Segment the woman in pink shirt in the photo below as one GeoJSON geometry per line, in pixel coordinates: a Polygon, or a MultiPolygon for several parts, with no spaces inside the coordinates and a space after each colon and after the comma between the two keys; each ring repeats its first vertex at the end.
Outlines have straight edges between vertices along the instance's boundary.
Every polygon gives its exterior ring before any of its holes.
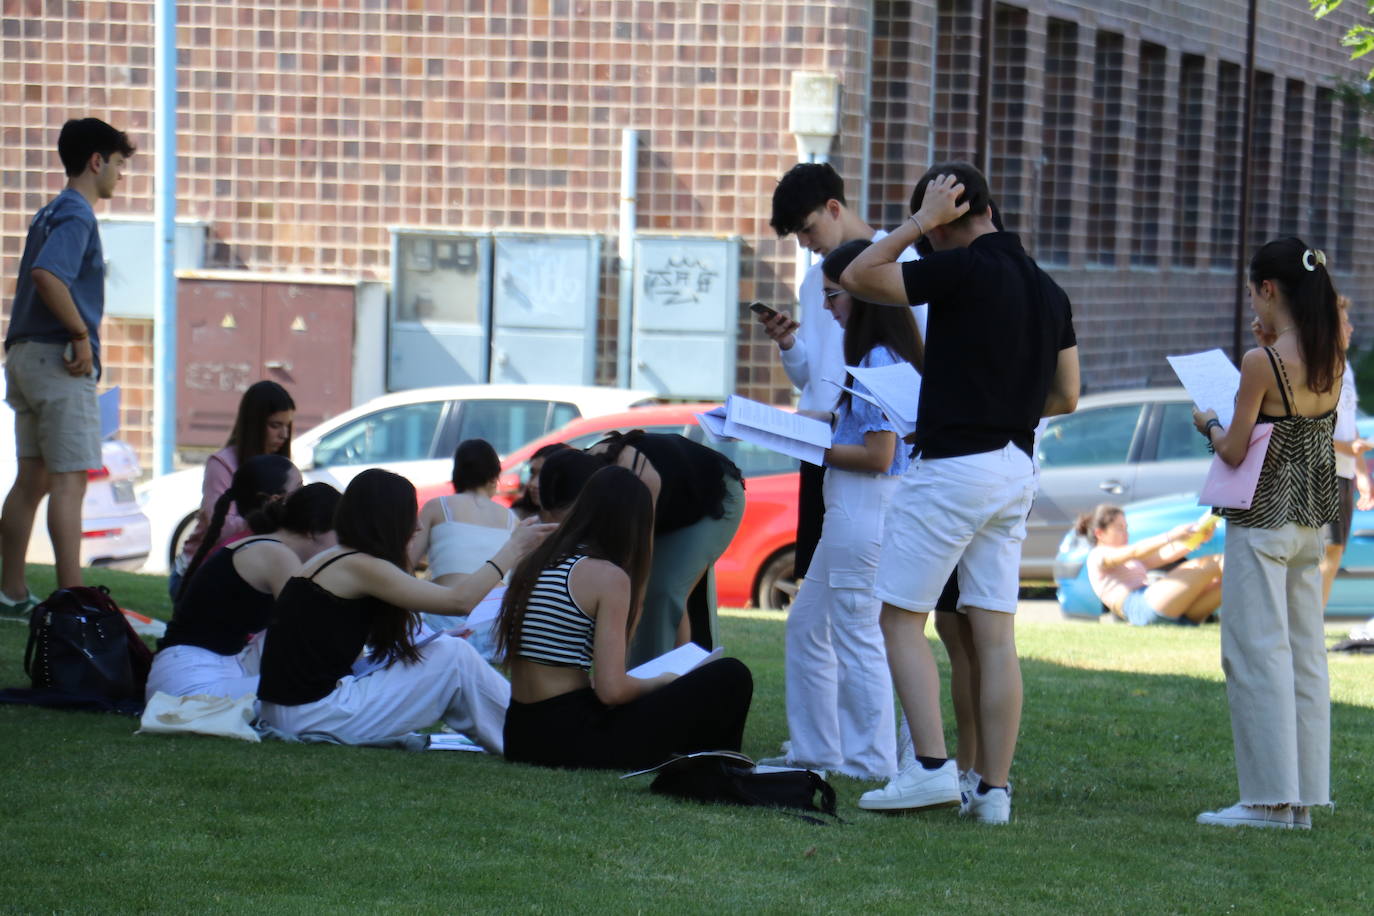
{"type": "Polygon", "coordinates": [[[1089,580],[1096,595],[1113,615],[1137,627],[1158,623],[1195,624],[1206,620],[1220,606],[1221,556],[1213,555],[1187,560],[1151,582],[1150,571],[1181,561],[1189,552],[1212,537],[1215,527],[1198,524],[1185,524],[1159,535],[1130,545],[1125,514],[1119,506],[1104,504],[1078,518],[1076,532],[1091,539],[1094,545],[1087,558],[1089,580]]]}
{"type": "MultiPolygon", "coordinates": [[[[263,380],[252,384],[241,397],[235,422],[225,447],[212,454],[206,462],[202,486],[202,501],[195,524],[177,559],[169,579],[169,593],[175,598],[185,571],[204,537],[218,498],[230,488],[235,471],[244,461],[261,454],[275,454],[290,458],[293,419],[296,406],[288,392],[276,382],[263,380]]],[[[224,521],[220,537],[221,541],[233,539],[249,530],[235,507],[231,507],[224,521]]]]}

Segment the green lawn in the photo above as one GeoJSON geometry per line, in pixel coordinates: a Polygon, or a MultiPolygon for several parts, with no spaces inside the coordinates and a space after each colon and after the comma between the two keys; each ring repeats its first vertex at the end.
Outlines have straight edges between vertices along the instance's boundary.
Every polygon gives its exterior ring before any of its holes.
{"type": "MultiPolygon", "coordinates": [[[[1225,831],[1192,823],[1198,810],[1232,803],[1236,793],[1216,627],[1191,630],[1039,623],[1020,628],[1027,700],[1016,768],[1014,823],[1003,829],[961,823],[952,810],[901,816],[870,815],[854,807],[863,784],[835,779],[847,825],[817,828],[770,811],[688,805],[649,795],[646,781],[621,782],[614,774],[542,771],[481,756],[135,736],[131,719],[0,706],[0,912],[374,912],[386,909],[427,912],[934,912],[939,913],[1374,912],[1374,657],[1332,657],[1334,812],[1316,811],[1313,831],[1225,831]]],[[[731,614],[722,621],[725,645],[754,669],[757,687],[745,750],[756,756],[773,753],[783,736],[781,621],[755,614],[731,614]]],[[[125,605],[165,618],[163,580],[104,572],[98,576],[125,605]]],[[[25,627],[0,622],[0,685],[21,685],[25,627]]],[[[50,572],[34,568],[34,592],[51,587],[50,572]]]]}

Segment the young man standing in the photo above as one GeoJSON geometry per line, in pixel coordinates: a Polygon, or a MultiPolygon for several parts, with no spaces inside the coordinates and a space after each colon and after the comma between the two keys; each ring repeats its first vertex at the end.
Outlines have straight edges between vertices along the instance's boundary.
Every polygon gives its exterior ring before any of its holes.
{"type": "Polygon", "coordinates": [[[939,677],[924,626],[953,570],[959,569],[960,605],[967,613],[976,673],[982,778],[961,811],[987,823],[1006,823],[1010,816],[1009,774],[1019,727],[1022,693],[1014,636],[1021,544],[1036,483],[1032,455],[1035,430],[1040,418],[1073,411],[1079,394],[1078,358],[1069,299],[1023,250],[1016,235],[995,229],[986,178],[967,162],[933,166],[916,185],[909,221],[861,254],[844,273],[840,283],[858,297],[889,304],[928,301],[930,332],[914,442],[918,454],[889,508],[876,591],[883,604],[881,621],[894,682],[911,728],[917,759],[884,788],[863,794],[859,806],[873,810],[957,805],[961,799],[955,762],[946,758],[939,702],[939,677]],[[922,261],[897,264],[897,253],[925,236],[934,252],[922,261]]]}
{"type": "MultiPolygon", "coordinates": [[[[833,719],[838,672],[827,619],[807,619],[796,613],[789,614],[786,631],[786,694],[790,739],[788,753],[779,760],[820,769],[838,769],[841,759],[839,737],[833,719]]],[[[843,329],[826,310],[820,262],[808,269],[798,292],[800,324],[785,313],[759,319],[769,337],[778,343],[783,368],[800,392],[799,410],[832,411],[841,389],[824,379],[844,380],[843,329]]],[[[822,258],[847,241],[881,239],[887,233],[874,229],[846,205],[843,180],[828,163],[801,163],[792,167],[779,181],[773,196],[771,225],[780,238],[795,233],[799,246],[822,258]]],[[[800,467],[795,576],[804,577],[821,532],[824,513],[823,468],[803,462],[800,467]]],[[[925,334],[925,306],[914,308],[918,328],[925,334]]],[[[904,247],[897,260],[916,258],[915,251],[904,247]]]]}
{"type": "Polygon", "coordinates": [[[58,152],[68,178],[65,189],[33,217],[20,265],[5,346],[6,399],[14,411],[18,471],[0,520],[0,614],[25,617],[38,600],[28,591],[24,565],[38,502],[49,495],[47,526],[53,544],[58,587],[80,586],[81,513],[88,470],[102,467],[100,425],[96,386],[99,370],[99,330],[104,304],[104,258],[93,205],[112,196],[134,147],[124,133],[96,118],[68,120],[59,135],[58,152]]]}

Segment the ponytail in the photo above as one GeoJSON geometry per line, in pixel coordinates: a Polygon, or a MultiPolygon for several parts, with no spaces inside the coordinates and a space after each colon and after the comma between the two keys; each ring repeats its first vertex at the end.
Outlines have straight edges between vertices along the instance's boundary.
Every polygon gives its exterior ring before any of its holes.
{"type": "Polygon", "coordinates": [[[1096,545],[1097,539],[1096,532],[1108,526],[1118,517],[1124,514],[1124,510],[1120,507],[1113,504],[1103,503],[1095,507],[1092,511],[1079,514],[1075,522],[1074,531],[1079,535],[1087,538],[1096,545]]]}
{"type": "Polygon", "coordinates": [[[1337,306],[1337,295],[1327,270],[1325,252],[1311,248],[1300,238],[1288,237],[1271,241],[1260,248],[1250,261],[1249,280],[1255,287],[1267,280],[1275,284],[1283,295],[1297,332],[1299,347],[1307,372],[1307,388],[1315,394],[1330,393],[1342,374],[1343,362],[1340,345],[1340,319],[1337,306]]]}
{"type": "Polygon", "coordinates": [[[193,576],[211,550],[218,542],[229,507],[234,503],[232,488],[223,493],[215,503],[210,523],[196,551],[181,580],[175,600],[179,602],[186,592],[193,576]]]}

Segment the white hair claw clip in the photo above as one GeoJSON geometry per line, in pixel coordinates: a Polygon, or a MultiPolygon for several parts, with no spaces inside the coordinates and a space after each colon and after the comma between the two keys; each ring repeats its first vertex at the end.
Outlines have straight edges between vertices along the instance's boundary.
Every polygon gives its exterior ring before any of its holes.
{"type": "Polygon", "coordinates": [[[1317,265],[1325,266],[1327,262],[1325,254],[1321,249],[1308,249],[1305,250],[1302,256],[1302,265],[1308,271],[1314,271],[1317,265]]]}

